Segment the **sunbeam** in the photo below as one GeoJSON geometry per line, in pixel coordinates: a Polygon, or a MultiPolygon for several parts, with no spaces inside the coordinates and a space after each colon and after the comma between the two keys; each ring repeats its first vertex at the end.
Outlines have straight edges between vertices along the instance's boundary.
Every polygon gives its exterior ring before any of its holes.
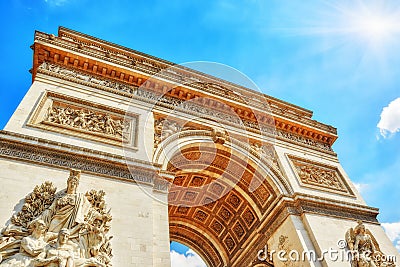
{"type": "Polygon", "coordinates": [[[351,49],[362,58],[374,58],[375,61],[380,63],[385,62],[393,47],[400,44],[400,3],[396,5],[387,1],[374,1],[361,0],[357,1],[317,1],[312,10],[308,10],[307,15],[298,18],[295,26],[291,26],[279,29],[282,32],[294,36],[310,36],[319,37],[328,40],[326,47],[333,49],[336,47],[346,46],[351,49]]]}

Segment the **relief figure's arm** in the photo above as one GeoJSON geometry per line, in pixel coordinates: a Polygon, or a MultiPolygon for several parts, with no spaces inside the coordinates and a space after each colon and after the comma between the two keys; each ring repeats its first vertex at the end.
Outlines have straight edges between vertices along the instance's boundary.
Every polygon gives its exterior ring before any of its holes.
{"type": "Polygon", "coordinates": [[[21,247],[24,251],[30,255],[35,256],[41,252],[37,253],[37,249],[36,251],[35,248],[34,244],[27,239],[28,238],[23,238],[21,241],[21,247]]]}
{"type": "Polygon", "coordinates": [[[39,219],[43,220],[46,225],[48,226],[50,223],[53,216],[54,216],[57,205],[57,202],[58,198],[55,198],[53,202],[50,207],[43,211],[41,215],[38,216],[38,220],[39,219]]]}
{"type": "Polygon", "coordinates": [[[39,259],[35,260],[34,266],[40,267],[41,266],[45,266],[49,264],[50,263],[59,261],[59,258],[56,256],[52,256],[54,257],[51,257],[43,259],[39,259]]]}

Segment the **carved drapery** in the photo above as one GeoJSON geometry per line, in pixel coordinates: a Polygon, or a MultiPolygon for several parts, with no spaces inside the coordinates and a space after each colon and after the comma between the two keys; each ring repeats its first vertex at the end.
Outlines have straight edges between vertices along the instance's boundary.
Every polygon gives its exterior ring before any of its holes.
{"type": "Polygon", "coordinates": [[[386,255],[382,252],[377,241],[372,233],[365,226],[362,221],[358,221],[356,226],[347,230],[345,236],[345,242],[348,249],[352,251],[351,266],[358,267],[358,266],[369,267],[396,267],[394,262],[394,258],[386,255]]]}
{"type": "Polygon", "coordinates": [[[117,138],[121,138],[126,143],[129,139],[129,128],[130,124],[121,118],[112,117],[107,114],[101,113],[85,108],[75,108],[70,106],[66,106],[61,103],[53,102],[53,106],[49,107],[47,115],[43,123],[58,124],[66,127],[70,127],[85,131],[107,135],[117,138]]]}
{"type": "Polygon", "coordinates": [[[76,267],[93,266],[111,267],[112,251],[109,234],[111,219],[111,210],[107,208],[105,201],[105,192],[101,190],[91,190],[84,194],[76,192],[80,179],[80,171],[71,169],[67,184],[67,189],[56,193],[56,189],[50,181],[36,187],[25,199],[21,211],[14,215],[7,226],[1,230],[0,239],[0,266],[37,266],[51,266],[55,263],[62,267],[69,266],[67,262],[73,262],[76,267]],[[55,252],[59,257],[51,257],[55,252]],[[60,254],[56,251],[65,251],[60,254]],[[59,237],[64,234],[64,238],[59,237]]]}

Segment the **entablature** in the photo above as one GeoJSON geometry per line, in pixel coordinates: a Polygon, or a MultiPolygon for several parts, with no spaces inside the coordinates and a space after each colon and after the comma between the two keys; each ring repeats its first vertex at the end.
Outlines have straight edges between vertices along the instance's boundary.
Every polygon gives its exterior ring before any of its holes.
{"type": "Polygon", "coordinates": [[[263,125],[274,127],[284,133],[310,139],[326,145],[330,147],[337,138],[336,131],[334,127],[320,123],[311,119],[312,112],[307,110],[274,98],[196,71],[113,44],[76,32],[60,27],[58,37],[53,35],[39,32],[35,33],[33,77],[34,80],[41,64],[45,62],[56,65],[76,71],[82,78],[86,73],[100,78],[96,82],[101,86],[105,79],[114,84],[128,96],[137,88],[183,101],[189,101],[225,113],[234,113],[242,120],[259,127],[263,125]]]}

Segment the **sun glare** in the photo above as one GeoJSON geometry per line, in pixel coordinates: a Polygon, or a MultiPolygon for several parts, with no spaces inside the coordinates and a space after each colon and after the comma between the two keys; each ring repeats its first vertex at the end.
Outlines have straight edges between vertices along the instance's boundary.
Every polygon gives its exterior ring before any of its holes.
{"type": "Polygon", "coordinates": [[[373,12],[368,10],[364,10],[364,12],[359,12],[353,11],[353,13],[357,15],[350,18],[344,18],[348,24],[349,33],[353,33],[362,39],[359,41],[365,41],[371,44],[383,44],[393,38],[399,33],[399,26],[400,20],[396,17],[397,18],[392,17],[393,15],[389,13],[388,14],[380,13],[378,9],[373,12]]]}
{"type": "Polygon", "coordinates": [[[329,41],[327,47],[332,48],[339,46],[347,45],[356,49],[361,53],[375,56],[382,59],[392,46],[400,44],[400,3],[393,0],[383,0],[377,1],[361,0],[355,1],[333,0],[318,0],[319,5],[314,5],[311,9],[302,11],[308,15],[300,18],[296,21],[297,25],[292,28],[286,28],[287,32],[296,35],[320,36],[329,41]]]}

